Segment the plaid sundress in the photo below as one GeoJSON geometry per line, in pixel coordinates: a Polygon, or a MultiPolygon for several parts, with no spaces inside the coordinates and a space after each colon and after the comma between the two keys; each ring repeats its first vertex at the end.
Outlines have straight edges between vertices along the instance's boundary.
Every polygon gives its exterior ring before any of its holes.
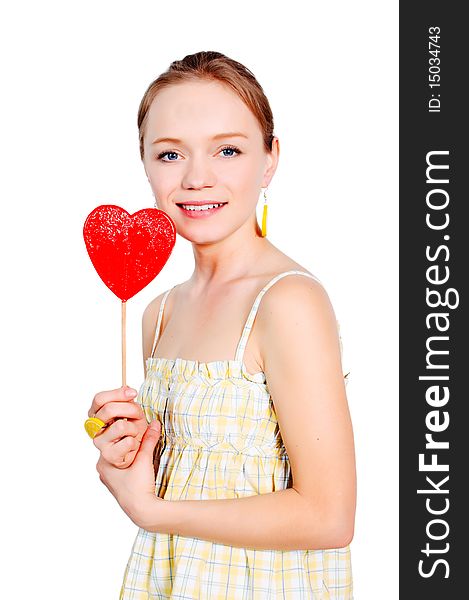
{"type": "MultiPolygon", "coordinates": [[[[142,407],[149,423],[155,416],[162,422],[162,433],[159,468],[157,472],[155,494],[168,500],[237,498],[268,493],[290,487],[292,483],[289,460],[281,437],[274,407],[263,371],[249,374],[243,361],[244,350],[263,294],[279,279],[292,273],[315,277],[303,271],[291,270],[277,275],[267,283],[257,296],[246,321],[236,352],[235,359],[202,362],[180,358],[153,357],[159,336],[165,301],[172,288],[164,294],[159,311],[152,353],[146,362],[147,374],[136,400],[142,407]]],[[[119,600],[152,600],[157,599],[196,600],[353,600],[350,548],[318,550],[285,550],[241,548],[185,536],[149,532],[139,527],[126,567],[119,600]]]]}

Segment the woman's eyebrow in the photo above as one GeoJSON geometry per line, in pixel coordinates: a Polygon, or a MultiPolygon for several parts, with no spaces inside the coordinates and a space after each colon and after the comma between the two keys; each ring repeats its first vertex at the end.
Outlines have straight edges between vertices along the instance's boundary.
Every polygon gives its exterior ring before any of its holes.
{"type": "MultiPolygon", "coordinates": [[[[229,137],[242,137],[248,139],[248,136],[241,132],[228,132],[222,133],[216,135],[211,138],[213,140],[229,137]]],[[[182,143],[182,139],[166,137],[156,138],[152,143],[152,145],[162,142],[177,143],[182,143]]]]}

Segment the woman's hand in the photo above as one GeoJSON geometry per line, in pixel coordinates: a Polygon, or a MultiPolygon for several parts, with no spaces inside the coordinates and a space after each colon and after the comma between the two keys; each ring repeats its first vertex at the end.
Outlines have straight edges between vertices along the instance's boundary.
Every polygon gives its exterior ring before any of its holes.
{"type": "Polygon", "coordinates": [[[146,418],[141,407],[132,400],[137,395],[136,391],[128,387],[122,387],[118,389],[97,393],[87,414],[90,418],[93,414],[108,425],[93,438],[93,443],[101,451],[101,458],[120,469],[125,469],[131,465],[140,446],[141,441],[148,426],[146,418]]]}
{"type": "Polygon", "coordinates": [[[121,507],[137,526],[142,527],[149,523],[152,515],[154,515],[156,502],[164,500],[155,495],[155,479],[154,452],[161,434],[161,423],[155,419],[149,425],[142,439],[140,446],[131,466],[125,469],[120,469],[113,466],[101,456],[96,466],[100,479],[114,496],[121,507]]]}

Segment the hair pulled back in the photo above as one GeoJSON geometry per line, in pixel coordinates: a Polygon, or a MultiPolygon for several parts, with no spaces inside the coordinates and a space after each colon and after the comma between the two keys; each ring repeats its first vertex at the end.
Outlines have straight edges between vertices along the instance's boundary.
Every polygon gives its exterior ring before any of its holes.
{"type": "Polygon", "coordinates": [[[218,52],[212,51],[202,51],[186,56],[181,60],[173,61],[167,70],[149,85],[140,103],[138,114],[138,122],[140,153],[142,161],[144,157],[144,149],[143,140],[149,108],[158,92],[170,85],[197,80],[217,81],[226,85],[236,93],[256,118],[260,126],[263,136],[265,150],[269,153],[272,149],[273,131],[274,127],[273,116],[268,100],[261,86],[251,71],[240,63],[218,52]]]}

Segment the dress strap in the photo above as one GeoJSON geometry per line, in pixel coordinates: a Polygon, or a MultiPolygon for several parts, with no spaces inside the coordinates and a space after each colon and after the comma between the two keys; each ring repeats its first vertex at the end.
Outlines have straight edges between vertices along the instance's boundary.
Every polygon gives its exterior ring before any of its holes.
{"type": "Polygon", "coordinates": [[[163,296],[160,305],[157,321],[155,332],[153,345],[151,355],[152,358],[159,338],[161,325],[166,300],[169,294],[175,286],[173,287],[167,290],[163,296]]]}
{"type": "Polygon", "coordinates": [[[248,338],[254,322],[260,302],[265,292],[277,281],[285,276],[292,274],[298,274],[310,277],[321,283],[319,279],[310,273],[298,270],[290,270],[277,275],[268,282],[257,295],[246,321],[241,337],[238,344],[235,356],[235,361],[241,361],[243,358],[245,348],[247,344],[248,338]]]}

